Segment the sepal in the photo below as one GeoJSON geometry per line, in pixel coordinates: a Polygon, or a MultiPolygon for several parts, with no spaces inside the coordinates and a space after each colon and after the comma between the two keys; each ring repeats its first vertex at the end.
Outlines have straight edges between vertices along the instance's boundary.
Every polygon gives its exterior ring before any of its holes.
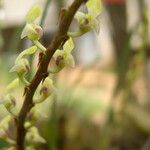
{"type": "Polygon", "coordinates": [[[33,22],[41,15],[42,11],[42,9],[40,5],[37,4],[33,6],[29,11],[26,16],[26,21],[29,23],[33,22]]]}

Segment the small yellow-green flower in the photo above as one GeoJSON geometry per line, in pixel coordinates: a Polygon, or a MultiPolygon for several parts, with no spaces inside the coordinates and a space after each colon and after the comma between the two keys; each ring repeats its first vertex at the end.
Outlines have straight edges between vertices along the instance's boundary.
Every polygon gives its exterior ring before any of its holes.
{"type": "Polygon", "coordinates": [[[45,99],[53,93],[54,89],[54,87],[53,82],[51,78],[47,77],[44,81],[41,88],[40,93],[44,99],[45,99]]]}
{"type": "Polygon", "coordinates": [[[29,70],[30,66],[29,68],[29,63],[27,59],[23,58],[19,59],[19,60],[15,62],[15,64],[10,71],[11,72],[17,72],[18,76],[22,76],[26,74],[29,70]]]}
{"type": "Polygon", "coordinates": [[[41,15],[41,7],[38,5],[34,5],[28,13],[27,12],[26,19],[26,24],[21,35],[21,39],[25,37],[27,37],[31,40],[33,41],[38,40],[40,39],[43,34],[43,32],[42,28],[38,25],[35,24],[35,20],[41,15]]]}
{"type": "Polygon", "coordinates": [[[56,65],[60,70],[66,66],[69,65],[67,66],[73,67],[75,66],[75,62],[73,57],[71,53],[74,47],[74,44],[72,38],[69,38],[69,39],[64,45],[62,50],[59,50],[59,49],[55,52],[54,57],[56,64],[56,65]]]}
{"type": "Polygon", "coordinates": [[[78,11],[75,16],[75,17],[77,20],[79,24],[79,28],[82,33],[84,33],[88,32],[93,29],[95,29],[97,33],[98,31],[99,33],[99,20],[98,22],[97,18],[99,15],[101,11],[101,4],[100,0],[89,0],[86,4],[88,11],[89,12],[85,14],[85,13],[78,11]]]}
{"type": "Polygon", "coordinates": [[[25,55],[30,55],[35,53],[37,49],[37,47],[35,46],[33,46],[21,52],[17,58],[16,59],[15,64],[10,71],[11,72],[17,72],[18,75],[21,76],[27,73],[28,72],[30,67],[29,68],[29,63],[27,59],[23,58],[25,55]]]}
{"type": "Polygon", "coordinates": [[[35,97],[34,102],[35,103],[37,103],[35,104],[40,103],[44,101],[55,92],[55,87],[54,87],[52,79],[50,77],[46,77],[44,81],[41,85],[40,90],[40,94],[38,98],[36,99],[35,97]]]}

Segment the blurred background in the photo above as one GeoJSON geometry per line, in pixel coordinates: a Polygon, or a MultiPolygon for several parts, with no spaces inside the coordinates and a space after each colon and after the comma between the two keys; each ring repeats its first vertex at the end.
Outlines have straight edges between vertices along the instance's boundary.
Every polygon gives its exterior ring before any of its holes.
{"type": "MultiPolygon", "coordinates": [[[[99,17],[100,27],[100,33],[98,34],[93,31],[82,36],[74,39],[75,45],[74,55],[76,62],[76,68],[66,68],[54,77],[56,89],[56,94],[37,107],[39,118],[36,123],[40,133],[48,143],[42,144],[37,143],[37,150],[150,150],[150,0],[102,0],[103,7],[102,12],[99,17]]],[[[74,0],[0,0],[0,97],[5,93],[6,85],[16,77],[16,75],[8,72],[14,63],[15,59],[19,53],[31,44],[27,39],[20,40],[20,35],[25,23],[25,16],[27,12],[35,3],[39,3],[46,12],[45,18],[42,22],[40,17],[38,22],[44,27],[44,34],[42,42],[46,47],[49,44],[57,28],[60,9],[69,5],[74,0]]],[[[37,68],[36,64],[38,55],[30,58],[32,72],[28,79],[33,76],[37,68]]],[[[19,89],[15,93],[19,109],[23,101],[22,94],[23,90],[19,89]]],[[[1,119],[9,113],[0,105],[0,117],[1,119]]],[[[77,21],[73,21],[70,30],[74,30],[77,21]]],[[[0,150],[6,144],[1,139],[0,144],[0,150]]],[[[84,5],[81,10],[85,11],[84,5]]]]}

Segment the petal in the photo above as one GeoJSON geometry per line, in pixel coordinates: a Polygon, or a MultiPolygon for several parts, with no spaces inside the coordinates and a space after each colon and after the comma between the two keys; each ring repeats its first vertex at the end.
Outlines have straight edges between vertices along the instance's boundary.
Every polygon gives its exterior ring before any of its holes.
{"type": "Polygon", "coordinates": [[[77,11],[77,13],[75,15],[75,20],[76,18],[79,23],[84,19],[85,15],[83,12],[77,11]]]}
{"type": "Polygon", "coordinates": [[[25,34],[25,36],[26,36],[32,41],[39,40],[43,33],[42,34],[43,31],[41,27],[31,23],[30,24],[28,23],[25,28],[25,32],[24,30],[25,34]]]}
{"type": "Polygon", "coordinates": [[[11,68],[9,72],[16,72],[22,68],[21,65],[15,64],[17,65],[15,65],[11,68]]]}
{"type": "Polygon", "coordinates": [[[101,1],[99,0],[89,0],[86,4],[89,14],[90,14],[94,17],[92,18],[95,18],[100,14],[101,10],[101,1]]]}
{"type": "Polygon", "coordinates": [[[26,25],[23,30],[21,35],[21,39],[22,39],[29,35],[30,34],[34,34],[35,33],[36,34],[37,33],[35,29],[36,27],[36,25],[29,23],[27,24],[26,25]]]}
{"type": "Polygon", "coordinates": [[[25,26],[21,34],[21,39],[25,38],[27,36],[28,32],[27,26],[25,26]]]}
{"type": "Polygon", "coordinates": [[[63,50],[67,53],[71,53],[72,49],[73,51],[74,45],[72,38],[69,38],[69,40],[67,40],[63,47],[63,50]]]}
{"type": "Polygon", "coordinates": [[[30,55],[35,53],[37,49],[37,47],[35,46],[33,46],[21,52],[17,58],[16,57],[16,62],[20,60],[24,55],[30,55]]]}
{"type": "Polygon", "coordinates": [[[56,51],[53,56],[55,60],[56,60],[58,56],[63,56],[64,55],[64,51],[62,50],[58,50],[60,49],[56,50],[56,51]]]}
{"type": "Polygon", "coordinates": [[[26,21],[29,23],[31,23],[35,21],[41,14],[42,10],[40,5],[37,4],[33,6],[29,11],[26,16],[26,21]]]}
{"type": "Polygon", "coordinates": [[[71,54],[66,61],[66,64],[71,67],[73,67],[71,68],[75,67],[75,61],[73,56],[71,54]]]}
{"type": "Polygon", "coordinates": [[[7,87],[7,91],[10,91],[18,87],[19,85],[19,79],[17,78],[13,80],[7,87]]]}
{"type": "Polygon", "coordinates": [[[39,35],[39,37],[42,37],[43,35],[43,30],[41,26],[37,25],[35,25],[35,30],[39,35]]]}
{"type": "Polygon", "coordinates": [[[42,86],[48,88],[46,89],[51,89],[53,86],[53,82],[51,78],[47,77],[44,81],[42,85],[42,86]]]}

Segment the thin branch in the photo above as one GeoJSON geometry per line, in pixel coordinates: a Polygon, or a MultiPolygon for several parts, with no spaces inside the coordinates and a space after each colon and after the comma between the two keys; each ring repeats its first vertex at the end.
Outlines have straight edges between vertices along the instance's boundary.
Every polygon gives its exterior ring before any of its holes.
{"type": "Polygon", "coordinates": [[[79,8],[82,3],[86,1],[84,0],[74,0],[74,1],[71,6],[67,9],[65,13],[62,17],[59,25],[58,30],[55,35],[52,41],[48,47],[46,51],[46,53],[41,61],[41,62],[37,71],[31,83],[26,89],[25,97],[24,102],[19,114],[17,122],[17,150],[24,150],[24,143],[25,139],[26,131],[24,127],[25,120],[27,115],[30,111],[33,106],[34,106],[33,99],[34,94],[37,88],[41,81],[45,79],[48,75],[47,71],[49,63],[52,57],[55,52],[67,37],[67,32],[69,28],[74,16],[76,12],[79,8]]]}

